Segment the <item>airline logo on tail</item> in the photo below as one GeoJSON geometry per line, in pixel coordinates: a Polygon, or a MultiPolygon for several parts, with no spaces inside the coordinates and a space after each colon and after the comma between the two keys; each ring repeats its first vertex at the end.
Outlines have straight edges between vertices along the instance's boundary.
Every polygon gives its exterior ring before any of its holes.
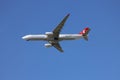
{"type": "Polygon", "coordinates": [[[88,27],[84,28],[80,33],[83,37],[84,39],[88,41],[88,36],[87,36],[90,30],[90,28],[88,27]]]}

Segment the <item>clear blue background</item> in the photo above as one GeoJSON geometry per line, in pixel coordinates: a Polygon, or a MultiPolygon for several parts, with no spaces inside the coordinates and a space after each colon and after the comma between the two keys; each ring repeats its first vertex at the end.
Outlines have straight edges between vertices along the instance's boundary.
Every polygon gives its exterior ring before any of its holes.
{"type": "Polygon", "coordinates": [[[120,80],[120,0],[0,0],[0,57],[0,80],[120,80]],[[89,35],[89,40],[88,42],[82,39],[74,41],[65,41],[61,42],[61,46],[62,46],[65,52],[62,54],[54,48],[45,48],[44,45],[46,42],[41,41],[35,42],[28,42],[21,39],[21,37],[27,34],[39,34],[44,33],[47,31],[52,31],[58,24],[69,12],[71,14],[66,23],[61,33],[79,33],[83,28],[87,26],[91,28],[91,31],[89,35]]]}

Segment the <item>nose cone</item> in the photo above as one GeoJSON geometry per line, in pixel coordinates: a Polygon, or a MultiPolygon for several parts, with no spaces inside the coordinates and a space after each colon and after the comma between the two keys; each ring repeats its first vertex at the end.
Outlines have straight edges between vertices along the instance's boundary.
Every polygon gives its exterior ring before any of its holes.
{"type": "Polygon", "coordinates": [[[28,41],[29,39],[29,35],[25,35],[27,36],[24,36],[21,38],[28,41]]]}
{"type": "Polygon", "coordinates": [[[26,36],[24,36],[21,38],[25,40],[26,38],[26,36]]]}

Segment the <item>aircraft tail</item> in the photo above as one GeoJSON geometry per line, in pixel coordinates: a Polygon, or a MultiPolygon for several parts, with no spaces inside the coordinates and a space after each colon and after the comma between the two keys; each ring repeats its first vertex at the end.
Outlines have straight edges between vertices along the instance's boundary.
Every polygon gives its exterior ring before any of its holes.
{"type": "Polygon", "coordinates": [[[90,28],[88,27],[84,28],[79,34],[81,34],[82,35],[84,39],[88,41],[88,34],[90,30],[90,28]]]}

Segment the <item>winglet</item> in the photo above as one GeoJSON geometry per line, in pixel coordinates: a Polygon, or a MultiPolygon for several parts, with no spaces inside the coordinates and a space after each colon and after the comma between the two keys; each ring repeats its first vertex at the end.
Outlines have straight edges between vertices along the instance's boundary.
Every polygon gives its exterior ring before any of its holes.
{"type": "Polygon", "coordinates": [[[70,16],[70,14],[69,12],[67,16],[70,16]]]}

